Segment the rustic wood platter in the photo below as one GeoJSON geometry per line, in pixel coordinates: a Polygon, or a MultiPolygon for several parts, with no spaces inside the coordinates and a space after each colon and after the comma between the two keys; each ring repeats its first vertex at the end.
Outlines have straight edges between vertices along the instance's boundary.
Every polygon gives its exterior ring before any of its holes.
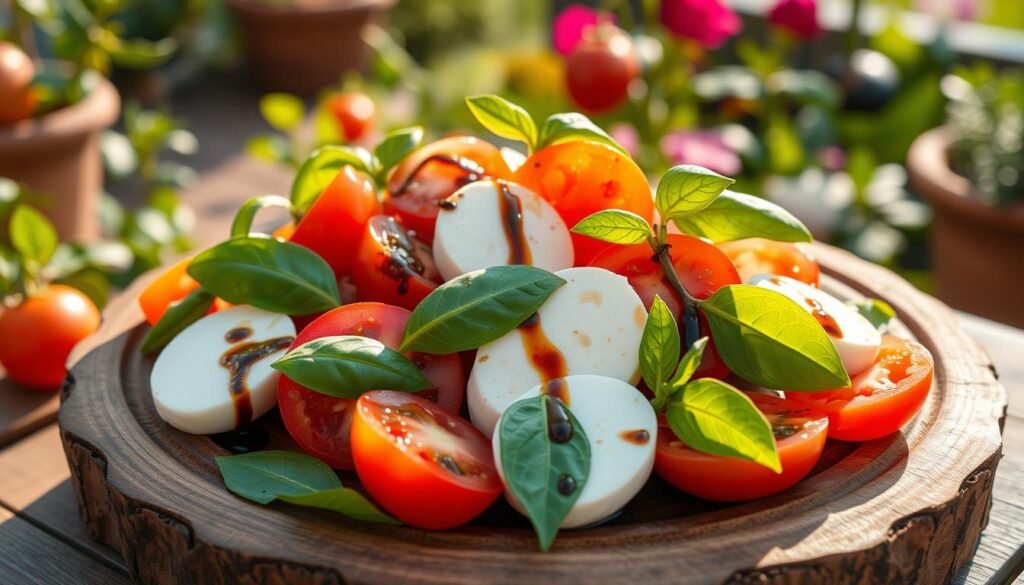
{"type": "MultiPolygon", "coordinates": [[[[502,501],[467,527],[445,532],[361,523],[341,516],[279,504],[263,507],[238,498],[226,491],[212,457],[226,452],[207,437],[186,435],[164,424],[155,413],[148,382],[152,361],[138,352],[146,327],[134,302],[141,281],[108,308],[102,329],[76,352],[76,362],[64,391],[59,425],[81,512],[91,536],[121,552],[135,580],[142,583],[340,584],[345,583],[593,583],[635,581],[646,583],[941,583],[949,581],[972,555],[988,519],[994,475],[1001,451],[1001,426],[1007,398],[984,351],[958,328],[950,311],[892,273],[821,244],[815,249],[822,266],[824,287],[841,296],[873,296],[890,302],[900,315],[899,332],[923,343],[935,355],[935,382],[925,407],[900,434],[864,444],[832,442],[810,477],[782,495],[739,505],[711,504],[677,492],[655,477],[622,513],[599,527],[562,532],[550,553],[538,553],[530,525],[502,501]]],[[[270,448],[296,448],[274,413],[258,422],[271,433],[270,448]]],[[[341,475],[346,485],[358,485],[354,476],[341,475]]]]}

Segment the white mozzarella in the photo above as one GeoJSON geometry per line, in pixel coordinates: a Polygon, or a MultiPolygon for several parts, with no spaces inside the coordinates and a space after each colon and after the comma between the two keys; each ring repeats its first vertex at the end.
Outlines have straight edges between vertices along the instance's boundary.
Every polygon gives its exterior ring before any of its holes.
{"type": "Polygon", "coordinates": [[[798,305],[813,315],[820,314],[825,319],[831,318],[839,329],[838,333],[825,328],[837,351],[848,374],[853,376],[869,368],[875,362],[881,343],[881,336],[878,330],[859,312],[828,293],[797,280],[785,276],[759,275],[751,279],[751,283],[780,293],[795,301],[798,305]]]}
{"type": "MultiPolygon", "coordinates": [[[[449,199],[450,205],[441,209],[437,219],[433,247],[434,258],[439,271],[446,281],[471,271],[512,263],[512,238],[518,237],[518,231],[509,236],[503,206],[504,193],[497,182],[488,180],[471,183],[458,191],[449,199]]],[[[521,208],[523,245],[530,255],[518,263],[530,264],[554,272],[572,266],[574,257],[570,234],[563,220],[550,204],[535,193],[514,183],[506,183],[509,194],[519,201],[521,208]]]]}
{"type": "Polygon", "coordinates": [[[220,363],[227,351],[249,344],[276,340],[279,349],[254,362],[248,370],[245,380],[250,397],[252,421],[276,406],[278,372],[269,365],[284,354],[295,335],[294,324],[288,316],[269,312],[249,306],[237,306],[204,317],[184,330],[169,343],[158,356],[151,374],[152,396],[159,416],[175,428],[193,434],[212,434],[230,431],[250,421],[236,421],[236,405],[230,386],[230,369],[220,363]],[[226,338],[227,332],[248,327],[252,335],[233,343],[226,338]]]}
{"type": "MultiPolygon", "coordinates": [[[[577,501],[562,524],[564,528],[583,526],[603,520],[619,510],[634,497],[647,481],[653,468],[657,428],[657,418],[647,399],[635,387],[618,379],[592,375],[577,375],[566,378],[566,383],[570,409],[587,436],[591,450],[590,473],[577,501]]],[[[492,439],[498,472],[505,481],[501,464],[501,444],[499,432],[492,439]]],[[[536,397],[542,389],[538,386],[525,393],[520,399],[536,397]]],[[[522,511],[520,503],[506,490],[507,497],[512,505],[522,511]]]]}
{"type": "MultiPolygon", "coordinates": [[[[647,315],[643,303],[624,277],[601,268],[582,267],[563,270],[555,273],[568,282],[553,293],[538,312],[540,328],[546,338],[562,356],[566,366],[564,375],[589,374],[608,376],[632,383],[640,380],[638,350],[647,315]]],[[[467,400],[472,422],[489,437],[500,415],[509,404],[526,390],[546,380],[547,376],[533,364],[526,345],[531,337],[520,327],[478,349],[468,383],[467,400]]]]}

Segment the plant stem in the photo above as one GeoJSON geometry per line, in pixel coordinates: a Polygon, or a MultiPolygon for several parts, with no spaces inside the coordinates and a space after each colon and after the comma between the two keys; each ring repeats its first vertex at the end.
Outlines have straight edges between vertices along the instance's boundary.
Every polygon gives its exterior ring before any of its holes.
{"type": "Polygon", "coordinates": [[[655,252],[653,259],[661,266],[665,280],[682,301],[682,312],[679,319],[683,334],[683,351],[688,350],[699,337],[699,323],[696,309],[698,302],[684,287],[678,277],[673,266],[669,252],[671,246],[661,238],[657,240],[652,237],[649,242],[655,252]]]}
{"type": "Polygon", "coordinates": [[[848,24],[848,28],[845,38],[845,46],[847,57],[850,57],[855,50],[859,48],[860,44],[860,34],[859,23],[862,10],[863,0],[850,0],[851,9],[850,14],[850,20],[848,24]]]}

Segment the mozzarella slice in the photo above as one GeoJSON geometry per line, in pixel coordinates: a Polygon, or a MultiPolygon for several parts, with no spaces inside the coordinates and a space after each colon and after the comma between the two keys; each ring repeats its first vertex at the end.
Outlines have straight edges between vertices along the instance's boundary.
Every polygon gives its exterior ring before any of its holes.
{"type": "Polygon", "coordinates": [[[437,267],[446,281],[471,271],[500,265],[519,264],[530,264],[552,272],[573,266],[574,257],[570,234],[564,222],[551,205],[535,193],[514,183],[487,181],[473,182],[459,190],[443,203],[436,224],[433,253],[437,267]],[[521,221],[517,220],[517,201],[521,212],[521,221]]]}
{"type": "Polygon", "coordinates": [[[468,383],[467,399],[471,420],[481,431],[490,436],[500,415],[508,405],[525,391],[549,379],[577,374],[598,374],[633,383],[640,380],[638,350],[647,315],[643,303],[625,278],[604,269],[593,267],[565,269],[555,273],[568,282],[553,293],[537,313],[538,322],[531,327],[522,326],[479,348],[468,383]],[[542,363],[562,361],[563,369],[538,367],[534,362],[533,355],[542,363]],[[543,352],[544,342],[554,351],[543,352]]]}
{"type": "Polygon", "coordinates": [[[194,434],[212,434],[231,431],[259,417],[276,405],[278,372],[269,365],[286,352],[296,333],[292,320],[287,316],[243,305],[208,315],[187,328],[172,340],[158,356],[151,374],[152,396],[158,413],[162,419],[179,430],[194,434]],[[241,356],[259,352],[247,367],[235,367],[243,384],[232,384],[230,366],[222,365],[222,356],[229,355],[241,356]],[[248,391],[232,393],[232,386],[248,391]]]}
{"type": "MultiPolygon", "coordinates": [[[[626,382],[613,378],[591,375],[574,375],[565,379],[570,409],[587,436],[591,450],[590,474],[575,504],[562,524],[564,528],[583,526],[602,520],[616,512],[632,499],[645,484],[653,468],[658,418],[642,393],[626,382]]],[[[499,432],[492,439],[498,473],[505,482],[501,463],[501,444],[499,432]]],[[[519,400],[537,397],[542,389],[538,386],[525,393],[519,400]]],[[[522,505],[506,490],[507,497],[512,505],[522,512],[522,505]]]]}
{"type": "Polygon", "coordinates": [[[817,318],[834,344],[848,374],[852,377],[872,366],[877,356],[881,342],[881,334],[869,321],[853,308],[822,290],[788,277],[767,275],[759,275],[751,279],[751,283],[780,293],[788,297],[817,318]]]}

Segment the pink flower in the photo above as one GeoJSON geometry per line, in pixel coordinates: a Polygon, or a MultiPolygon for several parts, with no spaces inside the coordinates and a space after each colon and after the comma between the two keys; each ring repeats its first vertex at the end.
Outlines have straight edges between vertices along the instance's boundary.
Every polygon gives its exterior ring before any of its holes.
{"type": "Polygon", "coordinates": [[[635,127],[628,123],[622,122],[614,125],[609,128],[609,135],[631,155],[635,157],[639,151],[640,139],[637,131],[635,127]]]}
{"type": "Polygon", "coordinates": [[[736,176],[741,172],[742,164],[738,155],[727,146],[718,132],[705,130],[681,130],[666,134],[661,141],[660,146],[663,153],[673,165],[684,164],[699,165],[726,176],[736,176]]]}
{"type": "Polygon", "coordinates": [[[720,0],[662,0],[660,10],[660,21],[676,36],[694,40],[707,48],[718,48],[730,37],[736,34],[740,29],[741,24],[738,16],[720,0]]]}
{"type": "Polygon", "coordinates": [[[812,39],[818,36],[821,31],[817,19],[817,0],[779,0],[768,12],[768,20],[777,27],[792,34],[801,39],[812,39]]]}
{"type": "Polygon", "coordinates": [[[571,4],[558,14],[553,23],[553,44],[556,51],[561,54],[568,56],[583,38],[586,31],[602,21],[615,23],[613,15],[602,12],[581,4],[571,4]]]}

